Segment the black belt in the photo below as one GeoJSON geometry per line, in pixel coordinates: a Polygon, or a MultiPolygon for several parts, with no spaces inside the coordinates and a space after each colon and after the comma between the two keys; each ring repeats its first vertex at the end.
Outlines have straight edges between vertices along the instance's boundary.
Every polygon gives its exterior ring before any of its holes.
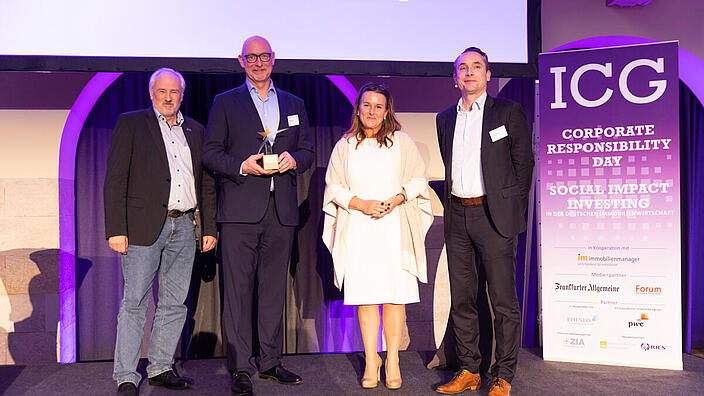
{"type": "Polygon", "coordinates": [[[174,209],[170,210],[168,210],[167,215],[169,217],[175,218],[180,217],[187,214],[195,212],[194,211],[194,209],[190,209],[186,211],[182,211],[174,209]]]}

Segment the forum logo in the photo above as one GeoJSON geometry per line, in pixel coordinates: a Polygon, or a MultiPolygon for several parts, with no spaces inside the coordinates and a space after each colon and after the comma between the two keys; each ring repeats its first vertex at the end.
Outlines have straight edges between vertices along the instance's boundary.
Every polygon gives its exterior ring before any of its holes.
{"type": "Polygon", "coordinates": [[[662,292],[662,288],[658,286],[654,286],[644,285],[637,284],[635,287],[635,292],[636,294],[647,295],[660,295],[662,292]]]}

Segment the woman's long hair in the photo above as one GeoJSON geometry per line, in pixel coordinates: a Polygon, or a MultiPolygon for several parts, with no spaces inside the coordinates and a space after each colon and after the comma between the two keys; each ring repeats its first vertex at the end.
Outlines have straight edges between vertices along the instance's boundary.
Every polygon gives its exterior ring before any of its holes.
{"type": "Polygon", "coordinates": [[[384,84],[366,83],[360,90],[356,100],[352,117],[351,126],[344,136],[349,139],[354,137],[357,141],[357,148],[366,137],[363,125],[359,115],[360,109],[360,103],[363,97],[366,92],[374,92],[384,95],[386,99],[386,109],[388,112],[383,120],[380,128],[375,137],[380,146],[390,147],[394,144],[391,138],[395,131],[399,131],[402,127],[395,115],[392,96],[384,84]]]}

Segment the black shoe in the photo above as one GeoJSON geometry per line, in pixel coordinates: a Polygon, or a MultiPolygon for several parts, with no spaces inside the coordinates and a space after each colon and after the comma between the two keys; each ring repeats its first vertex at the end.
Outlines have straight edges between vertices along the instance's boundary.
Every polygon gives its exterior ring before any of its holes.
{"type": "Polygon", "coordinates": [[[240,396],[253,396],[253,389],[250,374],[244,371],[239,371],[232,374],[232,381],[231,390],[232,394],[240,396]]]}
{"type": "Polygon", "coordinates": [[[149,384],[153,386],[161,386],[165,387],[169,389],[179,390],[186,389],[190,388],[191,382],[189,379],[183,378],[177,375],[173,370],[170,370],[155,376],[149,378],[149,384]]]}
{"type": "Polygon", "coordinates": [[[118,385],[117,395],[122,396],[136,396],[137,394],[137,390],[136,385],[131,382],[124,382],[118,385]]]}
{"type": "Polygon", "coordinates": [[[302,378],[286,369],[281,365],[277,365],[268,370],[260,373],[258,377],[265,379],[269,379],[278,382],[282,384],[291,385],[297,385],[302,383],[302,378]]]}

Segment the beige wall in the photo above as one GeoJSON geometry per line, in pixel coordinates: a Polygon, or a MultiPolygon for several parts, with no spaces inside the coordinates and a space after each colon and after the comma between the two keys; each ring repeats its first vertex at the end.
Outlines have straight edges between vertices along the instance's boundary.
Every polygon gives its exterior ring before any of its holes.
{"type": "Polygon", "coordinates": [[[70,110],[26,110],[0,110],[0,136],[2,143],[0,147],[0,179],[15,178],[51,178],[56,179],[58,175],[58,161],[60,140],[63,127],[70,110]]]}
{"type": "Polygon", "coordinates": [[[0,180],[0,259],[0,364],[23,364],[57,361],[57,329],[59,308],[58,283],[59,214],[58,203],[58,157],[61,133],[69,110],[0,110],[0,180]]]}
{"type": "Polygon", "coordinates": [[[426,165],[426,171],[430,180],[440,180],[444,179],[444,168],[438,145],[436,131],[435,119],[436,113],[395,113],[403,127],[404,131],[408,133],[415,142],[426,165]]]}

